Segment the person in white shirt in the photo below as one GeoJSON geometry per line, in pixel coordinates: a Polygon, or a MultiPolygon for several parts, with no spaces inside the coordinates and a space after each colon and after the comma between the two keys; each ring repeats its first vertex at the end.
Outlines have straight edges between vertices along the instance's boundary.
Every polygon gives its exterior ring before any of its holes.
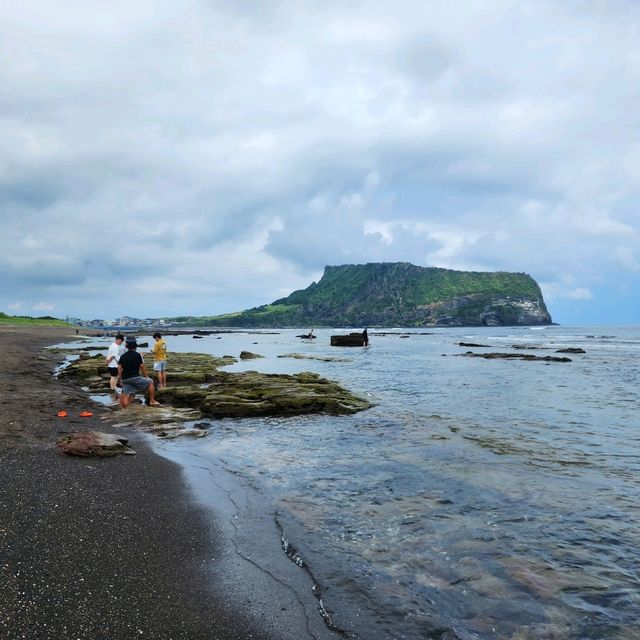
{"type": "Polygon", "coordinates": [[[115,392],[118,375],[118,365],[120,357],[126,350],[123,344],[124,340],[124,336],[118,333],[115,337],[114,341],[109,347],[106,358],[106,364],[109,370],[110,376],[110,389],[115,392]]]}

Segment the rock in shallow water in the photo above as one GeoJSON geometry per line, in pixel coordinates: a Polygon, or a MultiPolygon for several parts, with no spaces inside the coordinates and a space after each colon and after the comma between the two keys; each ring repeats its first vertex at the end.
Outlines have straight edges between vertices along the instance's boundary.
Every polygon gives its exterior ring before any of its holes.
{"type": "Polygon", "coordinates": [[[351,414],[368,408],[372,405],[366,400],[354,395],[336,383],[309,372],[292,375],[278,374],[267,374],[251,371],[238,373],[218,372],[213,382],[205,387],[183,386],[170,387],[160,390],[159,399],[177,407],[190,407],[199,409],[202,415],[210,417],[238,417],[292,415],[300,415],[312,413],[351,414]]]}
{"type": "Polygon", "coordinates": [[[283,358],[304,359],[315,360],[327,362],[352,362],[352,359],[329,356],[317,356],[307,355],[296,353],[290,353],[288,354],[278,355],[277,358],[283,358]]]}
{"type": "Polygon", "coordinates": [[[249,359],[254,359],[265,358],[262,355],[254,353],[247,351],[241,351],[240,356],[239,354],[240,359],[244,360],[249,359]]]}
{"type": "Polygon", "coordinates": [[[159,438],[164,439],[174,439],[180,437],[200,438],[208,436],[207,432],[199,429],[175,429],[177,430],[165,431],[161,431],[156,434],[159,438]]]}
{"type": "Polygon", "coordinates": [[[530,361],[562,362],[573,362],[570,358],[565,357],[543,356],[538,356],[530,354],[516,353],[502,353],[498,352],[486,353],[476,353],[468,351],[463,354],[458,354],[467,357],[478,357],[488,359],[516,359],[530,361]]]}
{"type": "MultiPolygon", "coordinates": [[[[142,408],[137,412],[130,406],[127,411],[114,414],[135,424],[139,421],[146,428],[163,423],[184,420],[196,420],[203,416],[212,417],[235,417],[297,415],[316,413],[345,414],[358,412],[372,406],[369,401],[353,394],[336,383],[309,371],[293,375],[260,373],[253,371],[229,373],[217,369],[238,361],[229,357],[217,358],[206,354],[186,353],[171,353],[168,360],[167,371],[168,388],[157,389],[156,396],[163,406],[155,408],[142,408]],[[188,417],[175,415],[184,412],[184,408],[192,409],[188,417]]],[[[108,373],[104,364],[104,357],[100,357],[74,362],[63,372],[66,377],[74,378],[91,389],[108,389],[108,373]]]]}

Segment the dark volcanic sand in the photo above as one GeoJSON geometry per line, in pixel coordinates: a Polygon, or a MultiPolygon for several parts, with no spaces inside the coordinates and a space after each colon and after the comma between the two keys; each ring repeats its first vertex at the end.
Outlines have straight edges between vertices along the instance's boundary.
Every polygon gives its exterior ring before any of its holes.
{"type": "Polygon", "coordinates": [[[192,504],[178,466],[152,452],[143,435],[130,431],[117,430],[128,438],[137,455],[103,459],[66,457],[53,446],[61,432],[89,430],[116,431],[98,418],[105,408],[91,402],[84,393],[51,377],[56,358],[41,351],[43,346],[66,340],[73,332],[68,329],[0,327],[0,350],[3,359],[0,375],[0,638],[8,640],[88,639],[125,640],[132,638],[175,639],[290,639],[316,637],[310,629],[289,629],[277,603],[270,602],[261,620],[243,613],[253,596],[250,587],[242,590],[246,602],[229,602],[222,587],[211,584],[206,568],[224,543],[208,515],[192,504]],[[94,418],[81,418],[77,415],[85,408],[94,412],[94,418]],[[60,409],[68,410],[68,418],[56,417],[60,409]]]}

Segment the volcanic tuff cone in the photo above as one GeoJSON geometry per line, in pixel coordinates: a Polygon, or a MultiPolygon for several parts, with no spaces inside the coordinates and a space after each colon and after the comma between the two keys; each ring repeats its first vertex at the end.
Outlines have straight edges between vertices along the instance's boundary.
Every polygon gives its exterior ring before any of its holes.
{"type": "Polygon", "coordinates": [[[420,267],[407,263],[371,263],[363,265],[326,266],[320,281],[271,303],[242,312],[203,318],[172,318],[193,325],[251,327],[320,326],[406,326],[471,326],[544,325],[552,323],[538,283],[526,273],[494,272],[468,272],[429,267],[420,267]]]}

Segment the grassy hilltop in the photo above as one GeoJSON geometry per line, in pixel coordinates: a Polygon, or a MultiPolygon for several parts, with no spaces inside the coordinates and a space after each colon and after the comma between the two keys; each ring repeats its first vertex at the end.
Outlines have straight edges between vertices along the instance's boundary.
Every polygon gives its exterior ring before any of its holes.
{"type": "Polygon", "coordinates": [[[378,326],[428,326],[539,325],[552,323],[539,287],[532,277],[523,273],[495,272],[465,272],[431,267],[425,268],[406,263],[371,263],[363,265],[327,266],[320,281],[269,304],[240,312],[208,317],[178,317],[170,320],[196,326],[237,327],[378,326]]]}

